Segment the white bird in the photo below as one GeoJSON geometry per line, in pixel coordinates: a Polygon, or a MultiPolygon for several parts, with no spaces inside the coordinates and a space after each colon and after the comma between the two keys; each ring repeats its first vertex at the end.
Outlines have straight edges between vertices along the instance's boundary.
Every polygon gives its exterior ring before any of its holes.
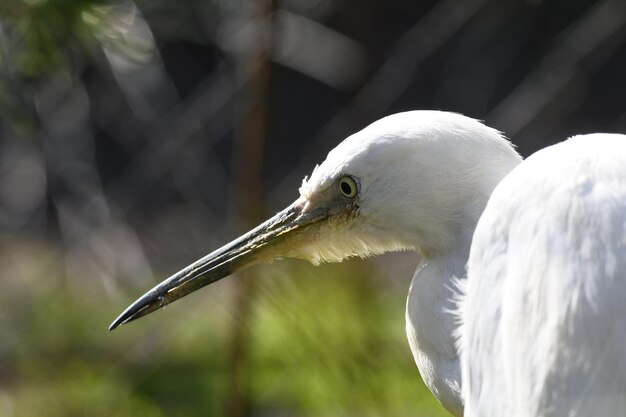
{"type": "Polygon", "coordinates": [[[251,231],[170,277],[137,300],[112,323],[111,329],[147,314],[202,287],[250,265],[284,257],[304,258],[315,264],[340,261],[351,256],[367,257],[391,251],[416,251],[421,260],[411,283],[407,302],[406,327],[411,350],[424,381],[446,409],[456,416],[462,416],[460,365],[455,344],[454,331],[456,325],[454,281],[464,276],[474,229],[493,189],[522,160],[511,145],[499,132],[465,116],[437,111],[413,111],[389,116],[374,123],[340,143],[301,185],[299,198],[287,208],[251,231]]]}
{"type": "Polygon", "coordinates": [[[577,137],[537,152],[512,171],[495,189],[475,231],[469,260],[466,293],[460,312],[463,322],[460,333],[465,411],[467,417],[523,417],[626,416],[626,135],[594,134],[577,137]]]}

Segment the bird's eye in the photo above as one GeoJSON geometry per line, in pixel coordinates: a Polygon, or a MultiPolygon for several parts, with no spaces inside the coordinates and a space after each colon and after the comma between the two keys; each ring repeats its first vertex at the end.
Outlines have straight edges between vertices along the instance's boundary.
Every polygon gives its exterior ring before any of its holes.
{"type": "Polygon", "coordinates": [[[339,179],[338,184],[339,189],[342,194],[346,197],[351,198],[351,199],[356,197],[358,193],[358,189],[357,185],[355,181],[352,177],[348,176],[344,176],[339,179]]]}

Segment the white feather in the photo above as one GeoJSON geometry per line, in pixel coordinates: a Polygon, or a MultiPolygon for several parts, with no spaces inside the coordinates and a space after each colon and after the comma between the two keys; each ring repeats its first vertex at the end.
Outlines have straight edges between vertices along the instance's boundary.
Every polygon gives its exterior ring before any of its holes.
{"type": "Polygon", "coordinates": [[[497,186],[476,229],[468,266],[469,276],[466,299],[461,307],[464,320],[462,330],[462,363],[467,417],[507,416],[518,417],[553,416],[626,416],[626,256],[626,135],[595,134],[577,137],[539,152],[520,165],[497,186]]]}
{"type": "Polygon", "coordinates": [[[348,138],[330,152],[326,160],[314,169],[310,177],[304,180],[300,189],[301,197],[313,204],[326,200],[342,176],[349,175],[359,179],[360,190],[356,203],[359,207],[358,216],[323,228],[318,239],[299,249],[296,255],[317,263],[325,261],[339,261],[348,256],[370,256],[390,251],[413,250],[420,253],[423,259],[414,276],[407,301],[407,334],[414,357],[424,381],[445,407],[454,415],[462,415],[460,367],[453,334],[455,328],[453,280],[465,278],[465,269],[474,228],[494,187],[521,159],[507,140],[498,132],[473,119],[457,114],[435,111],[415,111],[392,115],[380,120],[348,138]]]}

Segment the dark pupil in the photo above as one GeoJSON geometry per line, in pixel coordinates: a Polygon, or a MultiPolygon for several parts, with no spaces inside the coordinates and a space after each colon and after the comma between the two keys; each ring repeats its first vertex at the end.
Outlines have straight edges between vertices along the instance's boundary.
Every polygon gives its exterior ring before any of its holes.
{"type": "Polygon", "coordinates": [[[347,195],[351,195],[352,194],[352,190],[351,185],[346,182],[342,182],[340,186],[343,193],[347,195]]]}

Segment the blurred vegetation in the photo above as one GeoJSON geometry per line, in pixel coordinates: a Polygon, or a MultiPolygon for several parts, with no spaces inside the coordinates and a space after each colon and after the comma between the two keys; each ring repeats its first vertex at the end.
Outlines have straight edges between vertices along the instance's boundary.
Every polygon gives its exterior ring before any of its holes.
{"type": "MultiPolygon", "coordinates": [[[[26,247],[5,252],[0,264],[4,272],[11,275],[0,294],[2,329],[0,414],[4,416],[188,416],[223,415],[228,338],[233,316],[232,308],[221,300],[229,297],[229,283],[225,282],[191,297],[187,303],[178,303],[151,317],[108,333],[106,326],[128,299],[110,302],[94,291],[90,295],[71,287],[60,275],[57,254],[42,247],[26,247]],[[37,264],[31,263],[34,256],[42,261],[37,264]]],[[[371,267],[361,261],[352,261],[345,264],[315,268],[300,262],[288,262],[263,268],[254,278],[257,290],[250,321],[245,324],[251,333],[249,375],[253,415],[300,416],[442,416],[446,414],[419,380],[404,334],[404,295],[385,286],[385,280],[371,275],[371,267]]]]}
{"type": "Polygon", "coordinates": [[[179,0],[0,0],[0,342],[0,417],[63,416],[437,416],[446,414],[422,384],[404,335],[404,301],[415,259],[399,269],[395,258],[314,267],[296,262],[279,262],[223,281],[149,317],[109,333],[106,326],[129,303],[165,276],[232,238],[263,213],[271,214],[293,199],[302,178],[343,138],[385,114],[419,107],[463,112],[507,133],[523,155],[574,134],[601,130],[626,132],[626,3],[622,0],[517,1],[513,0],[179,0]]]}
{"type": "Polygon", "coordinates": [[[94,0],[42,0],[5,0],[0,5],[0,108],[4,117],[3,122],[13,128],[18,137],[33,137],[39,125],[34,107],[27,91],[42,80],[53,75],[71,77],[76,75],[76,59],[95,50],[96,43],[93,37],[98,29],[84,18],[95,6],[105,2],[94,0]]]}
{"type": "Polygon", "coordinates": [[[35,77],[50,72],[68,70],[67,66],[73,58],[69,55],[73,49],[77,56],[93,49],[92,38],[95,32],[99,31],[98,25],[89,16],[95,12],[98,5],[105,4],[105,0],[8,0],[0,6],[0,16],[2,16],[4,40],[2,67],[3,72],[35,77]]]}

